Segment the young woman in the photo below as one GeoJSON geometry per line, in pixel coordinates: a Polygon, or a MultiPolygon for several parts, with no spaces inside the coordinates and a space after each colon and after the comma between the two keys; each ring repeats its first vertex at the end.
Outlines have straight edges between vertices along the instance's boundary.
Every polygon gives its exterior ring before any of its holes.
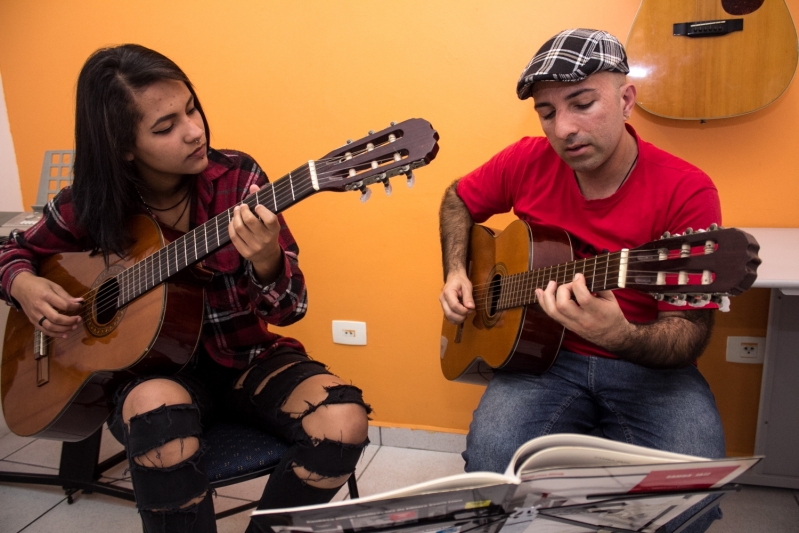
{"type": "MultiPolygon", "coordinates": [[[[140,377],[118,388],[115,411],[109,422],[112,433],[126,446],[137,503],[146,531],[216,531],[213,507],[203,461],[202,429],[216,419],[235,420],[265,429],[293,443],[266,484],[259,508],[274,508],[327,502],[347,480],[367,443],[367,406],[359,389],[330,374],[322,364],[311,360],[298,341],[268,331],[267,324],[288,325],[303,317],[307,307],[306,287],[297,260],[298,248],[284,220],[259,204],[254,210],[238,205],[228,228],[231,242],[203,261],[215,276],[206,288],[204,321],[199,346],[190,364],[176,376],[140,377]]],[[[81,69],[77,90],[74,184],[60,192],[46,208],[41,222],[24,233],[16,233],[0,251],[0,296],[24,311],[31,322],[49,336],[64,336],[81,326],[79,315],[71,315],[83,302],[55,283],[36,275],[37,259],[54,253],[92,250],[106,255],[124,255],[134,239],[126,224],[134,214],[145,214],[165,225],[185,232],[233,206],[268,181],[256,162],[244,153],[209,148],[209,126],[191,82],[175,63],[153,50],[131,44],[96,51],[81,69]]]]}

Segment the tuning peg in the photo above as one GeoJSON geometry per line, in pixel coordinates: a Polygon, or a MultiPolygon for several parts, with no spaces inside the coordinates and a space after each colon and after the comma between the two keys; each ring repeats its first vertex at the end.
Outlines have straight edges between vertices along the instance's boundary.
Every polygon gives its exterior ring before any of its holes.
{"type": "Polygon", "coordinates": [[[392,186],[392,185],[389,179],[383,179],[382,182],[384,186],[384,189],[387,196],[391,196],[393,191],[392,186]]]}
{"type": "Polygon", "coordinates": [[[715,231],[721,228],[720,227],[718,224],[714,223],[713,223],[709,226],[708,230],[711,231],[715,231]]]}
{"type": "Polygon", "coordinates": [[[347,139],[346,144],[352,144],[353,140],[351,139],[347,139]]]}
{"type": "Polygon", "coordinates": [[[368,135],[372,135],[374,134],[374,130],[369,130],[368,135]]]}
{"type": "Polygon", "coordinates": [[[371,195],[371,189],[368,188],[364,186],[360,187],[361,195],[360,199],[362,203],[364,203],[370,199],[371,195]]]}
{"type": "Polygon", "coordinates": [[[408,188],[412,188],[414,186],[415,182],[415,178],[414,174],[412,170],[409,170],[406,174],[405,172],[406,179],[406,183],[408,187],[408,188]]]}
{"type": "Polygon", "coordinates": [[[688,235],[693,234],[693,229],[689,227],[685,230],[684,235],[688,235]]]}
{"type": "Polygon", "coordinates": [[[390,124],[391,128],[392,127],[396,125],[396,122],[395,121],[391,121],[390,124]]]}
{"type": "Polygon", "coordinates": [[[670,232],[666,231],[667,232],[664,232],[661,238],[662,239],[667,239],[671,236],[670,232]]]}

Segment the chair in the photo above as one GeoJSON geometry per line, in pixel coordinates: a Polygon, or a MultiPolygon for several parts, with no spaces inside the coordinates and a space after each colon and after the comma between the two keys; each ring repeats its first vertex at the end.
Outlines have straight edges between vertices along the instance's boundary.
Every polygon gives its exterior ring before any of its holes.
{"type": "MultiPolygon", "coordinates": [[[[288,447],[287,443],[260,430],[236,424],[220,423],[209,428],[204,434],[208,449],[205,455],[210,485],[214,489],[250,480],[271,473],[288,447]]],[[[95,492],[135,502],[133,490],[100,480],[104,472],[126,460],[126,453],[122,451],[104,461],[98,461],[103,430],[99,428],[93,435],[79,442],[63,442],[58,475],[30,474],[0,471],[0,482],[37,484],[62,486],[67,494],[69,504],[73,503],[73,495],[80,490],[86,493],[95,492]]],[[[36,204],[32,208],[40,211],[55,195],[63,187],[71,183],[73,175],[72,166],[74,153],[71,149],[45,152],[36,204]]],[[[216,515],[220,519],[255,507],[257,503],[253,502],[227,510],[216,515]]],[[[359,497],[354,473],[347,482],[351,499],[359,497]]]]}

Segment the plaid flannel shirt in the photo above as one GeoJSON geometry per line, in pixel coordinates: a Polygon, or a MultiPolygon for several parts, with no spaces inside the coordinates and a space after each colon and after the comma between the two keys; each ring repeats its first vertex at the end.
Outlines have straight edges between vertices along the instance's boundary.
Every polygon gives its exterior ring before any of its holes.
{"type": "MultiPolygon", "coordinates": [[[[307,309],[307,296],[304,277],[298,265],[299,249],[282,216],[278,215],[280,226],[279,242],[284,254],[283,271],[274,283],[262,287],[253,275],[251,263],[243,259],[231,242],[204,259],[203,266],[215,274],[205,289],[205,316],[201,336],[202,346],[222,366],[243,369],[254,359],[267,356],[279,347],[289,347],[305,351],[300,341],[268,331],[267,324],[282,326],[291,324],[303,317],[307,309]]],[[[71,187],[66,187],[45,207],[43,218],[34,226],[24,232],[15,232],[0,249],[0,296],[10,305],[19,306],[8,292],[15,277],[23,271],[36,272],[37,258],[63,252],[89,251],[94,246],[87,233],[76,226],[71,187]]],[[[269,180],[252,157],[240,152],[211,150],[208,155],[209,165],[197,178],[196,197],[191,220],[192,227],[202,224],[239,202],[248,195],[249,186],[253,184],[261,186],[269,180]]]]}

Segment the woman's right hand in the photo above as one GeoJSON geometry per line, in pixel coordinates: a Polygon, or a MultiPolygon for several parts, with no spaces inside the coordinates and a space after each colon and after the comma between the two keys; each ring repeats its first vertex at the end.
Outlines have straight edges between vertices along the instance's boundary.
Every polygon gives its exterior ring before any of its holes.
{"type": "Polygon", "coordinates": [[[59,285],[51,281],[28,272],[22,272],[15,277],[10,289],[10,294],[20,305],[32,324],[49,336],[66,338],[67,333],[76,329],[81,320],[80,314],[74,316],[62,314],[62,312],[74,312],[78,310],[84,300],[70,295],[59,285]]]}

